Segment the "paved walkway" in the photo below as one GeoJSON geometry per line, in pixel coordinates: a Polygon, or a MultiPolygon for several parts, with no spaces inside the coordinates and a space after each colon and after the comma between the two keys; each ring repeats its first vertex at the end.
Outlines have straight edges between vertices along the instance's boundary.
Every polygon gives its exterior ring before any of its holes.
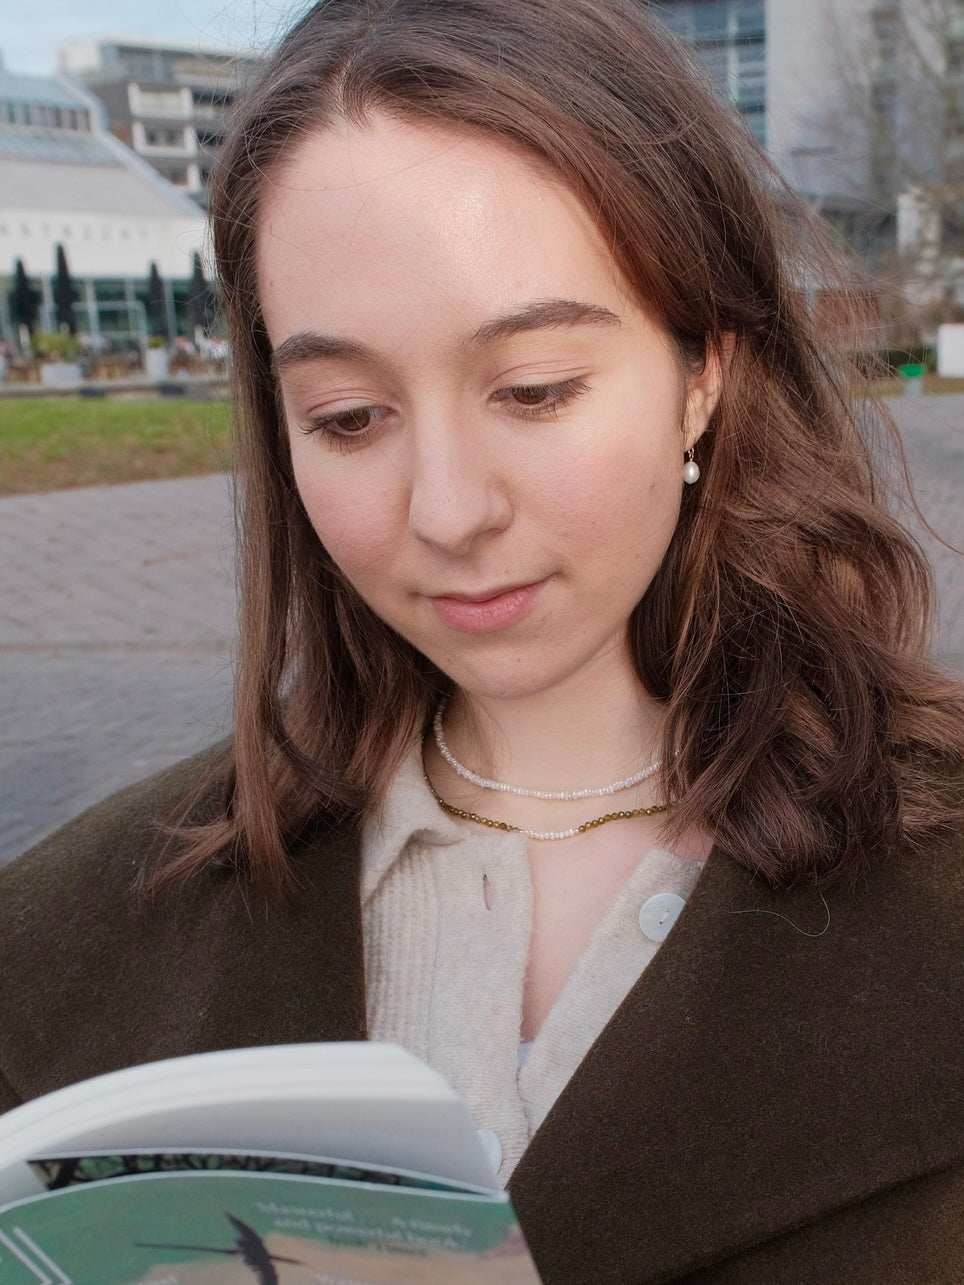
{"type": "Polygon", "coordinates": [[[0,806],[0,862],[18,853],[63,821],[110,792],[212,742],[228,728],[234,625],[233,543],[228,482],[220,476],[168,482],[146,482],[0,499],[0,806]]]}
{"type": "MultiPolygon", "coordinates": [[[[228,728],[234,609],[231,509],[228,483],[222,476],[169,482],[150,482],[0,499],[0,863],[97,799],[213,741],[228,728]]],[[[922,508],[945,539],[964,547],[961,488],[964,477],[964,397],[906,398],[896,403],[922,508]]],[[[942,606],[939,652],[950,666],[964,674],[964,562],[922,533],[936,569],[942,606]]]]}
{"type": "Polygon", "coordinates": [[[917,503],[934,535],[924,527],[913,511],[905,508],[899,514],[906,525],[916,534],[934,570],[939,612],[935,642],[935,656],[944,666],[964,677],[964,558],[959,551],[964,550],[964,395],[917,396],[895,398],[891,404],[901,431],[917,503]]]}

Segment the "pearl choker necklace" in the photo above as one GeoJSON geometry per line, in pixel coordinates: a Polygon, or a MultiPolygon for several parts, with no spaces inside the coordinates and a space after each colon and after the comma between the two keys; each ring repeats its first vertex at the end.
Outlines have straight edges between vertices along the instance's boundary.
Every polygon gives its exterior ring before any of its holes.
{"type": "Polygon", "coordinates": [[[566,801],[610,795],[625,791],[656,773],[660,767],[660,760],[655,761],[631,775],[604,786],[562,791],[546,791],[513,785],[481,777],[459,761],[449,747],[445,738],[442,723],[445,705],[441,705],[436,712],[433,722],[434,738],[440,754],[459,776],[482,789],[510,793],[517,796],[554,801],[566,801]]]}

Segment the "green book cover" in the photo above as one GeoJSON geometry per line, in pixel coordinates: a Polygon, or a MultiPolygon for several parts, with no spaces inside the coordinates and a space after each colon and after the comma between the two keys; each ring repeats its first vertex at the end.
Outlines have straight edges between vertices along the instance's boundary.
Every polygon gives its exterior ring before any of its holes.
{"type": "Polygon", "coordinates": [[[86,1180],[0,1209],[0,1280],[6,1285],[356,1285],[536,1285],[539,1281],[508,1199],[498,1196],[236,1169],[214,1171],[154,1172],[97,1181],[86,1180]]]}
{"type": "Polygon", "coordinates": [[[463,1285],[538,1285],[538,1276],[505,1190],[500,1188],[465,1104],[438,1073],[396,1045],[362,1042],[276,1046],[217,1051],[125,1068],[57,1090],[0,1115],[0,1285],[463,1285]]]}

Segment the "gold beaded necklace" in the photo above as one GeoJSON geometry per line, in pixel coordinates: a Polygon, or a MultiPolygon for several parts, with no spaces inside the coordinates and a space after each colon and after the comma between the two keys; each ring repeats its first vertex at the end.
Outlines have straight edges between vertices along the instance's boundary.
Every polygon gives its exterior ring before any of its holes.
{"type": "Polygon", "coordinates": [[[629,810],[620,810],[608,813],[562,831],[537,831],[481,816],[473,812],[461,809],[443,799],[436,790],[427,773],[423,771],[426,782],[435,801],[445,813],[454,817],[506,832],[521,833],[529,839],[541,841],[559,840],[573,837],[587,832],[611,821],[651,816],[666,812],[671,805],[667,803],[629,810]]]}

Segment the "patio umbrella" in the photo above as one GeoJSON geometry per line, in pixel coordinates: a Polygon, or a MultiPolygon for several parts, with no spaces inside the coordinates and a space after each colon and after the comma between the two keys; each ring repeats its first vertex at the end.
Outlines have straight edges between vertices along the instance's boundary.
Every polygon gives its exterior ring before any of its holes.
{"type": "Polygon", "coordinates": [[[151,261],[148,282],[148,288],[145,304],[150,333],[165,339],[169,337],[167,302],[163,283],[156,262],[151,261]]]}
{"type": "Polygon", "coordinates": [[[196,328],[200,328],[205,335],[209,334],[213,326],[216,314],[216,306],[213,289],[205,277],[200,255],[195,251],[193,255],[193,265],[189,305],[193,324],[196,328]]]}
{"type": "Polygon", "coordinates": [[[26,273],[22,259],[18,258],[15,263],[14,280],[8,295],[11,322],[16,329],[25,328],[29,335],[36,330],[39,316],[40,302],[40,292],[30,281],[26,273]]]}
{"type": "Polygon", "coordinates": [[[74,305],[79,296],[69,271],[63,246],[59,243],[56,248],[56,272],[53,285],[53,290],[56,321],[59,329],[68,331],[71,335],[75,335],[77,330],[74,305]]]}

